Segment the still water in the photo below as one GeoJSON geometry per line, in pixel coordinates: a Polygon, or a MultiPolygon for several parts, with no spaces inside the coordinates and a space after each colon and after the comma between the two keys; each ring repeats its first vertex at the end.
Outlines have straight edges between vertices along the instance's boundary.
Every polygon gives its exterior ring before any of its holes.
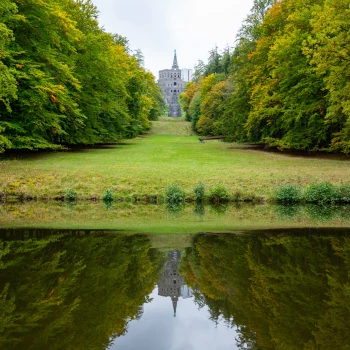
{"type": "Polygon", "coordinates": [[[193,293],[193,290],[185,284],[184,276],[180,273],[179,268],[181,253],[178,251],[168,251],[168,259],[164,265],[156,287],[148,298],[152,301],[144,305],[142,317],[138,320],[131,322],[128,328],[128,333],[123,337],[115,339],[110,349],[122,349],[126,350],[141,349],[167,349],[171,350],[184,349],[237,349],[235,340],[236,332],[223,321],[216,324],[210,320],[210,310],[207,305],[199,305],[193,293]]]}
{"type": "Polygon", "coordinates": [[[111,231],[23,229],[0,229],[0,349],[118,349],[129,350],[283,349],[350,349],[350,229],[312,229],[270,230],[224,234],[202,233],[193,235],[186,245],[165,250],[155,245],[151,234],[127,234],[111,231]]]}

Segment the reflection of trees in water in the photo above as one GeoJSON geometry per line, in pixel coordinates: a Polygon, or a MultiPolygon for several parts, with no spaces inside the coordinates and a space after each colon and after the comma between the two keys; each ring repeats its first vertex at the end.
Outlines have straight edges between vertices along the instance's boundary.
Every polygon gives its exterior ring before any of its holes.
{"type": "Polygon", "coordinates": [[[299,235],[294,231],[290,235],[261,233],[249,236],[199,235],[194,238],[192,248],[188,248],[180,264],[182,268],[179,272],[180,252],[170,251],[166,261],[162,253],[150,248],[148,237],[104,234],[57,236],[52,236],[22,240],[24,236],[12,234],[10,241],[0,241],[0,348],[23,349],[102,349],[107,347],[113,339],[126,333],[128,321],[142,316],[142,308],[160,275],[159,288],[163,278],[170,277],[169,281],[179,287],[173,294],[175,299],[182,296],[185,281],[193,290],[194,297],[199,307],[207,305],[213,322],[223,319],[231,326],[238,327],[239,337],[237,341],[241,348],[257,349],[261,348],[312,349],[350,349],[350,344],[350,289],[349,276],[350,254],[350,237],[338,233],[299,235]]]}
{"type": "Polygon", "coordinates": [[[0,348],[23,349],[106,349],[113,339],[124,334],[129,321],[141,317],[143,304],[148,301],[147,295],[151,293],[159,275],[164,259],[162,254],[150,248],[149,238],[142,236],[102,235],[55,237],[38,240],[32,240],[0,242],[0,296],[0,348]]]}
{"type": "Polygon", "coordinates": [[[338,234],[326,235],[269,235],[261,233],[253,236],[228,236],[200,235],[194,238],[192,248],[188,248],[181,267],[185,280],[194,290],[194,296],[200,306],[206,305],[210,308],[211,319],[215,322],[223,318],[231,327],[237,327],[240,335],[236,342],[241,349],[277,348],[294,349],[350,349],[350,283],[349,279],[350,251],[350,237],[338,234]]]}
{"type": "Polygon", "coordinates": [[[306,217],[316,222],[325,223],[335,219],[346,220],[350,219],[350,205],[316,205],[312,204],[302,205],[284,205],[280,204],[278,205],[274,205],[273,208],[276,214],[280,217],[284,219],[293,219],[306,217]]]}

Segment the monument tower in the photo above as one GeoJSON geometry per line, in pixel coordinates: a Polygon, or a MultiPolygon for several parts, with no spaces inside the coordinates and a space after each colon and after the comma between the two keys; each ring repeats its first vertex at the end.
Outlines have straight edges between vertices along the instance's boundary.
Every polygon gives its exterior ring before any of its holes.
{"type": "Polygon", "coordinates": [[[165,103],[169,106],[169,110],[168,117],[181,117],[181,109],[179,103],[179,94],[184,91],[184,88],[186,83],[181,77],[181,70],[178,64],[176,51],[175,49],[173,62],[172,69],[167,69],[159,71],[159,78],[158,83],[164,95],[165,103]]]}

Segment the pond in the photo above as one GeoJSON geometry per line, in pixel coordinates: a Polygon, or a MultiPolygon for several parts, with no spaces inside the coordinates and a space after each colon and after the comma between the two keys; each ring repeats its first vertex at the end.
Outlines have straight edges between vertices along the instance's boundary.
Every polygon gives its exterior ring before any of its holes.
{"type": "Polygon", "coordinates": [[[3,227],[0,231],[0,349],[141,349],[149,350],[212,349],[350,349],[350,227],[332,228],[328,227],[251,230],[214,233],[176,234],[163,235],[122,232],[113,229],[25,228],[3,227]]]}

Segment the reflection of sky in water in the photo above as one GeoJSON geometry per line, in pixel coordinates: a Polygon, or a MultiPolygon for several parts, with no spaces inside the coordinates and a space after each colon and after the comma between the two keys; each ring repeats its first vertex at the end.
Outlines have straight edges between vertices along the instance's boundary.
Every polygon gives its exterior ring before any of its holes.
{"type": "Polygon", "coordinates": [[[144,305],[144,313],[140,320],[130,321],[127,334],[114,340],[114,344],[109,347],[113,350],[206,350],[232,350],[237,349],[235,339],[237,335],[234,329],[230,329],[221,321],[217,326],[209,318],[209,312],[206,306],[199,310],[195,304],[193,298],[184,299],[180,297],[177,306],[176,318],[174,318],[171,298],[158,296],[157,287],[150,296],[153,300],[152,302],[144,305]]]}

